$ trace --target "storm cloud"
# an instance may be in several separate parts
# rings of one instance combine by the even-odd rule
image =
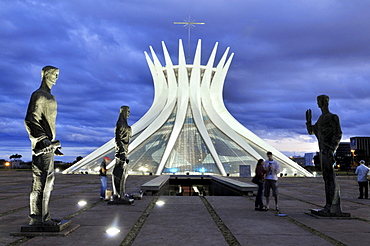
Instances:
[[[198,0],[116,1],[112,0],[96,1],[81,0],[69,1],[0,1],[0,158],[6,158],[15,153],[23,154],[25,160],[30,160],[30,145],[23,121],[31,93],[39,87],[41,79],[40,71],[43,66],[52,65],[60,68],[60,77],[52,91],[58,100],[57,138],[62,142],[66,156],[57,160],[72,161],[79,155],[84,156],[113,137],[113,130],[121,105],[131,106],[130,125],[140,119],[150,107],[154,96],[152,79],[143,54],[152,46],[164,65],[160,41],[165,41],[174,63],[177,63],[178,40],[182,39],[187,50],[187,31],[183,26],[172,23],[187,18],[207,24],[194,27],[191,31],[191,55],[195,50],[197,39],[202,39],[202,61],[204,65],[215,43],[219,42],[217,61],[228,46],[235,55],[226,78],[223,95],[226,106],[234,117],[245,126],[286,154],[312,152],[318,149],[315,137],[308,135],[305,129],[305,110],[312,107],[314,120],[321,114],[316,104],[316,96],[322,94],[330,95],[330,110],[340,116],[344,142],[354,136],[370,136],[369,110],[370,102],[370,28],[369,1],[326,0],[314,1],[293,0],[289,1],[221,0],[210,1]]]

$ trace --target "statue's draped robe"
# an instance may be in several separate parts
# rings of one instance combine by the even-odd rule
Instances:
[[[125,194],[125,186],[127,175],[127,164],[126,162],[128,150],[128,145],[130,140],[131,134],[131,127],[127,124],[127,119],[120,117],[116,123],[115,132],[115,143],[116,153],[115,155],[116,163],[112,173],[113,183],[113,190],[115,195],[119,195],[122,198]]]

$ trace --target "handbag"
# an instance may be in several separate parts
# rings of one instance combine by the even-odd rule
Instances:
[[[257,175],[252,178],[252,183],[257,184],[261,183],[260,182],[260,180]]]

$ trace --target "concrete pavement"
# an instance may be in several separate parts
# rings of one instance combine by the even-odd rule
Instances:
[[[339,177],[343,210],[352,214],[351,219],[318,219],[306,214],[311,208],[319,208],[324,202],[324,186],[322,178],[279,178],[280,204],[281,213],[286,213],[287,217],[277,217],[275,211],[262,212],[254,210],[254,197],[240,196],[208,196],[204,197],[154,196],[144,196],[144,200],[138,200],[131,206],[108,205],[99,200],[99,177],[94,175],[65,175],[57,174],[54,190],[51,197],[50,210],[53,218],[71,219],[73,225],[81,226],[66,236],[40,237],[29,238],[20,236],[11,236],[10,233],[20,231],[20,226],[27,224],[29,194],[31,183],[31,171],[0,171],[0,245],[120,245],[286,245],[368,245],[370,241],[370,200],[358,200],[358,189],[355,177]],[[127,183],[127,192],[137,192],[142,184],[156,176],[129,176]],[[110,236],[105,232],[110,226],[116,226],[121,232],[115,236]],[[80,208],[77,202],[84,199],[88,204]],[[234,178],[241,181],[250,181],[250,178]],[[157,205],[156,201],[163,201],[164,205]]]

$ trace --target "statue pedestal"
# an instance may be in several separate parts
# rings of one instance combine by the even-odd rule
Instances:
[[[311,209],[311,214],[317,216],[321,217],[336,218],[349,218],[351,216],[350,213],[342,212],[337,213],[333,213],[327,212],[322,209]]]
[[[61,224],[54,226],[42,226],[36,225],[38,226],[32,225],[34,226],[26,225],[21,227],[21,232],[11,232],[10,235],[20,237],[18,236],[25,237],[55,237],[66,236],[74,231],[80,227],[80,225],[79,224],[71,225],[71,220],[63,220],[62,219]]]
[[[58,225],[49,226],[37,225],[32,225],[22,226],[21,228],[21,232],[59,232],[67,228],[71,225],[71,220],[62,220],[60,224]]]
[[[113,199],[115,200],[108,201],[108,205],[132,205],[134,201],[134,199]]]

